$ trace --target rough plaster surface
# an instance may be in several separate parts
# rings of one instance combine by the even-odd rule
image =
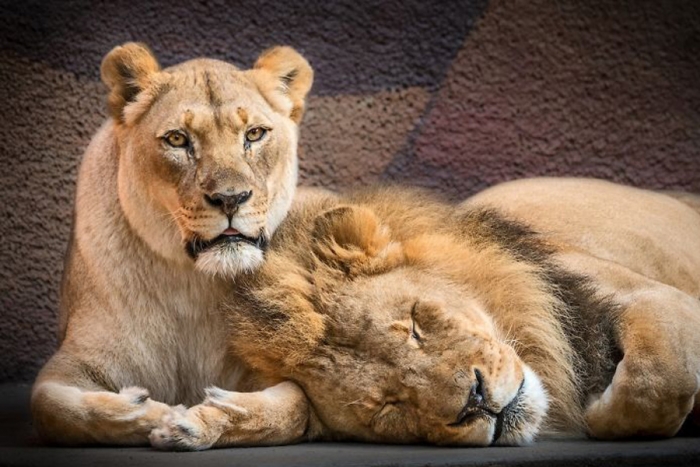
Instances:
[[[538,175],[573,175],[598,177],[649,188],[673,188],[700,191],[700,13],[700,2],[558,2],[544,1],[493,2],[454,60],[410,146],[386,169],[387,176],[443,189],[459,197],[506,179]]]
[[[55,347],[56,309],[63,254],[69,234],[76,169],[83,150],[104,116],[104,90],[97,77],[101,58],[112,46],[128,40],[144,41],[153,48],[164,66],[203,54],[248,67],[263,48],[278,43],[294,45],[307,56],[318,74],[301,135],[301,182],[341,189],[360,183],[399,181],[433,187],[458,198],[497,182],[529,175],[591,175],[645,187],[700,191],[700,2],[693,0],[646,1],[562,0],[440,1],[273,1],[245,2],[161,0],[147,2],[105,1],[0,1],[0,95],[2,122],[0,236],[3,241],[0,263],[0,381],[29,381]]]

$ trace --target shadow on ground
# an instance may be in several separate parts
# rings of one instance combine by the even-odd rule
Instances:
[[[277,447],[222,449],[193,453],[170,453],[154,451],[148,448],[62,448],[41,446],[33,436],[28,411],[30,386],[26,385],[0,385],[0,466],[88,466],[192,466],[225,465],[266,467],[271,466],[432,466],[564,466],[568,467],[589,466],[700,466],[700,442],[695,438],[686,437],[660,441],[600,442],[582,439],[566,440],[542,440],[529,447],[507,448],[443,448],[427,446],[397,446],[339,443],[319,443]]]

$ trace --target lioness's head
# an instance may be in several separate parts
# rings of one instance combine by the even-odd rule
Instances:
[[[458,445],[524,444],[534,439],[547,409],[547,397],[539,379],[504,340],[486,309],[469,287],[451,280],[442,268],[449,264],[434,260],[435,250],[450,251],[449,241],[457,248],[469,248],[441,234],[397,241],[371,210],[353,205],[329,210],[314,220],[311,249],[305,256],[301,248],[291,260],[287,250],[274,251],[249,288],[238,293],[236,310],[230,316],[234,347],[244,359],[264,373],[297,382],[307,395],[327,437],[398,443],[423,442]],[[465,257],[480,254],[476,249],[459,253]]]
[[[110,88],[109,109],[114,122],[119,165],[119,198],[129,223],[150,247],[166,258],[194,262],[197,268],[210,273],[228,276],[257,267],[261,263],[266,243],[289,209],[297,179],[297,126],[302,117],[305,97],[311,86],[313,73],[306,60],[288,46],[269,49],[259,57],[253,69],[243,71],[228,63],[209,59],[196,59],[162,70],[151,52],[142,44],[128,43],[112,50],[102,62],[102,80]]]

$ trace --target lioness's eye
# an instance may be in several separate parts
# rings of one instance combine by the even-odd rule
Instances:
[[[261,127],[255,127],[247,131],[245,137],[247,142],[255,142],[261,140],[266,134],[267,130]]]
[[[165,137],[165,141],[171,146],[176,148],[180,148],[185,147],[189,145],[189,141],[187,137],[181,132],[177,131],[173,131],[168,133]]]

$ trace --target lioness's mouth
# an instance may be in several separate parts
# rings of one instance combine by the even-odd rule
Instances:
[[[196,237],[186,243],[185,247],[188,254],[191,258],[196,259],[199,254],[214,247],[229,244],[244,242],[264,251],[267,246],[267,239],[262,233],[257,237],[251,237],[239,233],[231,234],[224,233],[214,238],[206,241]],[[232,229],[227,229],[228,231]]]

